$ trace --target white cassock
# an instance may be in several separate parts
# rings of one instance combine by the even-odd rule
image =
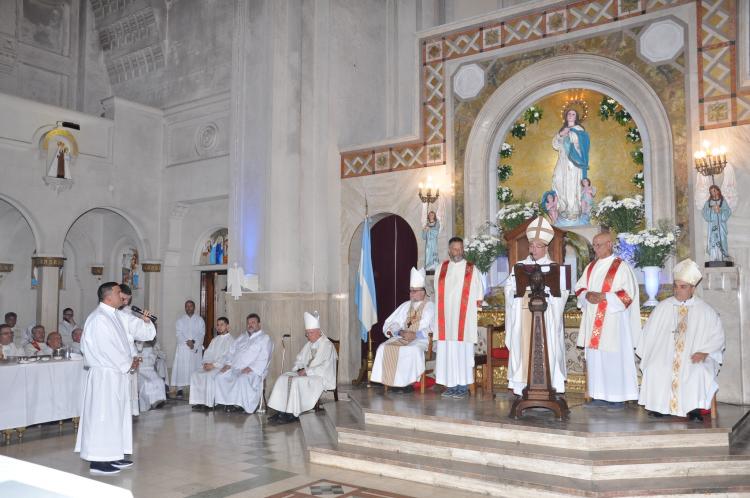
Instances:
[[[466,279],[467,261],[463,260],[459,262],[445,261],[436,270],[436,291],[435,295],[436,311],[432,329],[437,332],[438,345],[436,363],[436,382],[447,387],[473,384],[474,380],[473,370],[474,366],[474,345],[477,341],[477,306],[484,298],[484,290],[479,271],[471,264],[470,276]],[[441,315],[445,322],[441,328]],[[459,330],[461,321],[464,327]],[[467,299],[461,299],[465,293]],[[468,288],[464,292],[465,284]]]
[[[72,324],[64,320],[58,324],[57,331],[61,334],[63,345],[66,346],[70,345],[73,341],[72,340],[72,332],[77,326],[77,324]]]
[[[37,343],[35,340],[26,344],[23,349],[25,356],[46,355],[51,355],[53,352],[51,348],[45,343]]]
[[[336,388],[336,369],[337,357],[334,344],[322,333],[320,338],[313,343],[308,341],[297,356],[292,371],[281,374],[275,383],[270,397],[268,401],[268,406],[279,412],[291,413],[295,416],[314,407],[324,390],[332,390]],[[296,373],[301,369],[305,369],[306,376],[301,376]]]
[[[383,331],[392,333],[393,337],[378,347],[372,369],[370,380],[374,382],[383,383],[390,386],[403,387],[416,382],[425,370],[425,355],[428,345],[429,335],[434,319],[434,303],[425,300],[422,311],[415,340],[407,345],[399,347],[395,372],[392,382],[388,382],[387,375],[384,371],[383,364],[385,355],[384,346],[400,340],[400,336],[396,335],[399,331],[406,329],[409,313],[413,308],[411,301],[407,301],[398,307],[384,322]],[[418,306],[422,302],[413,304]]]
[[[531,313],[528,308],[528,291],[526,298],[515,298],[516,286],[513,270],[505,283],[505,344],[510,353],[508,365],[508,387],[520,396],[527,384],[527,361],[529,353],[531,334]],[[547,301],[548,306],[544,314],[546,330],[547,346],[552,386],[558,393],[564,393],[567,376],[563,313],[569,292],[565,288],[565,273],[561,267],[561,297],[548,296]],[[542,265],[554,262],[546,255],[535,262],[531,256],[517,263],[532,265],[536,263]],[[549,288],[545,286],[545,290],[549,296]]]
[[[81,458],[88,461],[113,461],[123,459],[124,454],[132,454],[132,419],[129,390],[129,372],[133,360],[125,329],[116,309],[101,302],[96,309],[87,317],[81,342],[85,364],[88,368],[75,450],[80,453]],[[152,324],[148,324],[153,333],[151,339],[156,334]]]
[[[138,352],[135,345],[135,341],[150,341],[155,335],[155,328],[153,324],[144,322],[142,318],[134,316],[129,305],[119,310],[117,315],[123,324],[126,334],[132,357],[134,358],[138,356]],[[130,375],[130,389],[131,411],[134,416],[138,416],[140,412],[139,407],[139,398],[138,375],[135,373]]]
[[[203,341],[205,333],[205,324],[203,319],[195,312],[192,317],[185,314],[176,322],[176,330],[177,342],[174,362],[173,365],[170,385],[174,387],[189,386],[192,373],[200,368],[202,364],[202,355]],[[185,342],[189,340],[195,341],[193,350],[189,348]]]
[[[68,347],[68,351],[72,353],[81,354],[82,354],[80,342],[77,342],[73,341]]]
[[[639,293],[637,281],[633,271],[627,263],[612,255],[605,258],[591,262],[586,267],[576,285],[576,294],[578,298],[578,306],[583,313],[577,341],[577,347],[585,347],[585,354],[587,370],[588,393],[591,398],[613,402],[619,402],[638,399],[637,375],[633,350],[638,343],[641,331]],[[587,291],[606,292],[605,300],[597,304],[589,303],[585,298]]]
[[[718,313],[702,299],[694,297],[682,303],[671,297],[659,303],[652,312],[644,328],[636,353],[641,359],[640,366],[643,374],[639,401],[647,410],[684,417],[689,412],[695,409],[709,409],[714,395],[718,388],[717,377],[725,346],[725,336]],[[690,358],[696,352],[708,353],[708,357],[703,362],[693,363]],[[683,304],[686,312],[686,327],[682,331],[680,325],[680,309]]]
[[[210,343],[203,356],[203,364],[209,363],[213,364],[214,368],[208,371],[201,369],[192,373],[190,384],[189,402],[191,405],[198,404],[208,406],[214,406],[215,388],[214,384],[215,378],[219,371],[224,365],[223,360],[229,351],[230,348],[235,341],[231,334],[228,332],[222,335],[217,335]]]
[[[138,400],[140,411],[147,411],[156,403],[166,400],[165,388],[166,384],[164,377],[158,373],[156,366],[159,356],[163,354],[157,343],[152,346],[144,346],[141,353],[142,362],[137,371],[138,381]]]
[[[17,347],[13,342],[7,345],[0,346],[0,350],[2,353],[2,357],[6,359],[12,357],[24,356],[24,352],[22,348]]]
[[[254,413],[259,404],[263,388],[263,381],[267,375],[274,346],[271,337],[260,329],[251,335],[245,333],[233,342],[226,355],[224,364],[232,367],[228,370],[215,376],[215,404],[240,406],[248,413]],[[241,370],[248,367],[252,370],[248,373],[241,373]]]

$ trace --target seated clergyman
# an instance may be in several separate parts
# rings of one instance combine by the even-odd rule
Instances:
[[[305,335],[308,341],[297,356],[291,372],[282,373],[276,381],[268,402],[268,406],[279,412],[270,419],[282,423],[288,423],[297,420],[299,414],[313,408],[325,390],[331,390],[336,388],[336,369],[337,355],[334,345],[322,332],[317,312],[313,314],[304,312]]]
[[[695,289],[702,276],[696,263],[688,258],[674,267],[674,296],[659,303],[651,314],[644,328],[636,352],[641,359],[640,367],[643,374],[639,402],[654,416],[672,415],[702,420],[700,410],[709,409],[714,395],[718,389],[717,377],[725,346],[725,336],[718,313],[702,299],[694,296]]]
[[[135,341],[136,346],[140,344],[142,348],[140,355],[141,361],[137,371],[137,380],[139,411],[143,412],[152,409],[156,409],[162,407],[166,401],[166,383],[165,376],[158,371],[157,364],[160,358],[164,358],[164,354],[161,350],[157,342],[156,338],[148,341]]]
[[[26,356],[43,355],[52,355],[52,350],[45,342],[45,328],[41,325],[37,325],[31,328],[32,337],[31,341],[24,346],[24,353]]]
[[[189,401],[190,404],[197,407],[213,407],[215,395],[214,384],[216,376],[224,365],[222,362],[234,341],[229,329],[229,320],[225,317],[219,317],[216,323],[216,327],[217,335],[211,341],[203,356],[202,369],[192,373],[190,382]]]
[[[63,344],[62,335],[57,331],[53,331],[48,334],[46,343],[49,348],[53,351],[63,348]]]
[[[385,321],[383,327],[384,335],[392,337],[378,348],[372,369],[371,381],[406,390],[411,390],[411,384],[418,380],[425,369],[425,352],[428,346],[429,335],[434,316],[434,303],[428,301],[425,286],[425,270],[412,268],[410,275],[410,300],[400,305]]]
[[[67,345],[68,349],[71,353],[82,354],[81,349],[81,345],[80,343],[83,331],[80,327],[76,327],[71,333],[71,337],[72,339],[71,344]]]
[[[215,403],[223,405],[230,411],[234,406],[238,410],[243,410],[247,413],[253,413],[259,405],[263,390],[263,382],[267,374],[273,348],[273,343],[269,335],[262,330],[260,318],[257,314],[251,313],[246,318],[246,331],[230,345],[228,352],[224,355],[223,366],[214,379]]]
[[[14,335],[11,325],[3,324],[0,327],[0,359],[7,359],[13,357],[22,356],[24,355],[23,350],[15,345],[13,341]]]

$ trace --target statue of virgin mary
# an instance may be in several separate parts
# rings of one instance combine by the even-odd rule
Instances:
[[[581,216],[581,181],[587,178],[589,162],[590,139],[588,134],[580,124],[578,113],[575,109],[569,109],[565,112],[563,125],[553,138],[552,145],[554,149],[558,151],[558,159],[553,173],[552,188],[558,195],[558,225],[577,225]]]

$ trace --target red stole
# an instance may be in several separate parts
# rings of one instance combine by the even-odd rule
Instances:
[[[464,341],[464,330],[466,318],[466,313],[470,291],[473,270],[474,266],[473,263],[467,261],[466,264],[460,303],[458,333],[458,341]],[[445,281],[449,265],[449,261],[444,261],[440,270],[438,284],[438,290],[440,298],[438,302],[438,340],[442,341],[446,340],[445,325]]]
[[[591,349],[598,349],[601,335],[601,330],[603,326],[607,305],[606,299],[602,299],[597,306],[591,338],[588,347]],[[611,264],[604,279],[600,293],[607,293],[611,291],[612,284],[618,269],[622,261],[620,258],[615,258]],[[587,289],[590,284],[589,280],[594,266],[596,262],[590,264],[587,273]],[[624,301],[623,296],[620,296],[621,292],[628,300],[629,298],[624,291],[618,291],[618,297]]]
[[[36,340],[33,340],[31,343],[31,344],[37,351],[41,351],[41,347],[38,344]]]

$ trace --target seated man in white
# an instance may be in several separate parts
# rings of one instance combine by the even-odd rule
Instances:
[[[268,372],[268,368],[273,350],[273,342],[269,335],[262,331],[260,317],[256,314],[251,312],[246,318],[246,333],[241,334],[231,345],[223,360],[224,365],[214,379],[215,403],[224,405],[226,411],[242,409],[247,413],[254,413],[259,405],[263,389],[263,382]]]
[[[718,313],[709,304],[694,295],[695,287],[702,277],[698,265],[689,258],[675,266],[673,273],[674,296],[659,303],[652,312],[644,328],[635,353],[641,358],[642,383],[638,402],[646,408],[651,416],[673,415],[703,421],[700,411],[709,409],[714,395],[718,389],[717,377],[725,346],[725,336]]]
[[[11,325],[3,324],[0,327],[0,359],[7,359],[13,357],[23,356],[24,354],[23,350],[15,345],[13,341],[14,335]]]
[[[46,344],[52,350],[53,354],[55,350],[59,350],[64,347],[62,337],[60,333],[56,331],[53,331],[48,334]]]
[[[315,405],[324,391],[336,389],[336,369],[337,355],[333,343],[322,333],[317,312],[313,314],[304,312],[305,335],[308,341],[297,356],[291,372],[283,373],[276,381],[267,405],[278,412],[269,419],[281,423],[288,423],[297,420],[300,413],[312,409]]]
[[[383,331],[390,339],[378,347],[372,369],[370,380],[407,392],[412,390],[411,384],[419,380],[425,369],[425,353],[427,349],[431,324],[434,318],[434,303],[428,301],[425,286],[425,270],[412,268],[410,275],[410,300],[400,305],[384,322]]]
[[[148,341],[135,341],[136,348],[141,347],[141,362],[137,370],[138,380],[137,384],[138,388],[138,401],[140,411],[146,411],[160,408],[166,403],[166,384],[165,375],[161,375],[156,368],[156,364],[164,355],[155,339]]]
[[[37,325],[31,328],[32,338],[24,347],[24,353],[26,356],[45,355],[52,355],[52,350],[45,342],[45,328],[41,325]]]
[[[81,349],[81,345],[80,343],[83,331],[80,327],[76,327],[71,333],[71,337],[72,339],[71,343],[67,346],[70,353],[82,354]]]
[[[223,365],[222,361],[233,343],[234,339],[230,333],[229,328],[229,320],[225,317],[219,317],[216,323],[217,336],[213,338],[203,356],[202,370],[194,372],[191,376],[189,396],[189,403],[195,407],[213,407],[215,395],[214,384],[216,376]]]
[[[528,361],[531,343],[531,316],[528,293],[522,298],[515,298],[516,288],[515,274],[511,269],[511,274],[507,279],[505,285],[505,301],[506,331],[505,344],[510,353],[508,365],[508,388],[521,397],[527,384],[528,370]],[[544,314],[547,339],[547,354],[549,361],[551,383],[556,392],[564,394],[566,377],[566,354],[563,315],[569,291],[565,289],[565,274],[561,271],[561,297],[548,296],[547,301],[548,306]],[[548,265],[555,262],[548,256],[548,246],[554,236],[553,228],[546,218],[539,216],[526,228],[526,235],[529,242],[529,256],[518,262],[527,265]]]

